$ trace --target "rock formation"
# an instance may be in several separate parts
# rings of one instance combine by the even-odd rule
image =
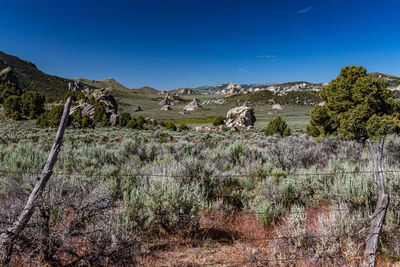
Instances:
[[[272,106],[272,109],[277,110],[283,110],[283,108],[280,104],[276,104]]]
[[[229,103],[226,101],[228,100],[222,99],[217,99],[215,100],[211,100],[205,101],[201,104],[204,105],[216,104],[221,105]]]
[[[18,82],[15,76],[14,75],[13,69],[9,66],[6,66],[5,68],[0,71],[0,81],[10,82],[14,84],[18,87]]]
[[[170,93],[167,93],[164,98],[165,99],[162,99],[159,103],[160,106],[173,105],[174,105],[181,102],[181,98],[180,100],[179,96],[172,96],[168,94]]]
[[[205,109],[200,105],[198,98],[194,98],[190,103],[183,108],[184,111],[196,111]]]
[[[75,81],[72,85],[72,82],[69,82],[68,85],[68,90],[71,91],[85,91],[89,90],[88,87],[83,88],[80,82],[80,81],[76,80],[78,81]]]
[[[177,95],[192,95],[197,93],[193,90],[189,88],[181,88],[174,94]]]
[[[143,111],[141,107],[139,106],[137,106],[133,108],[133,112],[138,112]]]
[[[172,110],[171,106],[170,105],[166,105],[162,107],[161,110],[164,111]]]
[[[163,106],[170,105],[170,101],[167,99],[162,99],[159,103],[159,105]]]
[[[157,123],[156,119],[152,117],[147,117],[149,118],[145,118],[146,123],[150,123],[151,124],[156,125]]]
[[[102,89],[92,90],[86,88],[84,92],[86,93],[85,98],[78,101],[76,105],[72,106],[70,110],[70,116],[79,111],[84,115],[87,115],[93,119],[95,111],[93,105],[88,103],[88,100],[92,98],[97,102],[104,102],[106,105],[106,114],[112,126],[116,125],[118,121],[118,117],[117,113],[118,109],[118,105],[114,97],[110,94],[111,88],[106,89]]]
[[[253,109],[247,106],[241,106],[239,107],[235,107],[228,111],[227,116],[226,126],[229,128],[243,128],[252,129],[256,120]]]

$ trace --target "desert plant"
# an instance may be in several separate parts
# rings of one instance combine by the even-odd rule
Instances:
[[[226,120],[226,117],[222,116],[218,116],[214,118],[213,123],[212,121],[213,126],[217,126],[224,125]]]
[[[167,122],[166,126],[165,127],[166,130],[174,131],[178,130],[177,129],[176,125],[172,122]]]
[[[290,127],[288,127],[286,122],[279,116],[277,116],[274,120],[270,121],[265,130],[265,135],[269,135],[278,134],[282,137],[290,136],[291,135],[291,131]]]
[[[177,129],[179,132],[186,131],[190,129],[186,124],[180,124]]]
[[[130,120],[132,119],[131,116],[128,112],[123,112],[119,117],[119,125],[122,127],[126,127]]]

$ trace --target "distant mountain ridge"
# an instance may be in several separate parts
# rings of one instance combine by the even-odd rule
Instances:
[[[273,92],[277,94],[284,94],[289,92],[300,91],[319,91],[324,84],[321,83],[315,84],[303,81],[297,82],[281,83],[247,84],[224,83],[213,86],[205,86],[193,88],[193,90],[204,94],[216,94],[223,95],[242,94],[246,94],[265,90]]]
[[[291,92],[310,91],[314,91],[316,92],[322,89],[323,86],[327,85],[327,83],[311,83],[304,81],[296,81],[298,82],[276,83],[246,84],[224,83],[216,85],[202,86],[191,89],[203,94],[214,94],[223,95],[242,94],[246,94],[261,91],[270,91],[274,93],[279,95],[283,95]],[[392,90],[400,90],[400,77],[392,75],[381,73],[376,72],[371,74],[376,78],[383,78],[388,84],[388,88]]]

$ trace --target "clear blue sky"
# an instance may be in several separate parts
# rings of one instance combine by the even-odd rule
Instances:
[[[400,0],[394,0],[279,0],[272,1],[264,0],[160,0],[124,1],[120,0],[106,1],[10,0],[1,2],[0,50],[33,62],[46,73],[69,78],[83,77],[97,80],[113,77],[131,89],[147,85],[161,90],[182,87],[193,87],[224,82],[248,83],[298,81],[325,82],[337,76],[341,67],[347,64],[363,65],[371,72],[377,71],[400,76]]]

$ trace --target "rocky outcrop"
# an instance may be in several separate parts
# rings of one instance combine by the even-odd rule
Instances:
[[[170,105],[166,105],[162,107],[161,110],[164,111],[172,110],[171,106]]]
[[[222,99],[218,99],[214,100],[211,100],[205,101],[201,104],[203,105],[207,105],[214,104],[221,105],[229,103],[226,101],[228,100]]]
[[[194,98],[192,102],[191,102],[182,109],[185,111],[196,111],[205,109],[200,105],[199,99],[195,98]]]
[[[163,106],[170,105],[170,101],[167,99],[162,99],[159,103],[159,105]]]
[[[118,105],[115,99],[110,93],[111,89],[103,89],[91,90],[87,88],[84,90],[85,94],[85,98],[78,101],[78,103],[70,108],[70,116],[79,111],[80,111],[82,115],[87,115],[93,119],[94,117],[95,110],[93,105],[88,103],[89,99],[93,99],[97,102],[101,102],[105,103],[106,107],[106,114],[112,126],[116,125],[118,121],[118,117],[117,113],[118,109]]]
[[[218,87],[225,88],[220,91],[219,90],[216,94],[226,95],[237,94],[244,94],[248,93],[242,86],[237,84],[232,83],[228,83],[226,84],[221,84],[216,87]]]
[[[0,74],[0,78],[1,80],[5,80],[6,81],[10,79],[12,75],[12,68],[8,66],[9,67],[4,68],[6,69],[1,70]]]
[[[217,85],[213,85],[200,87],[193,89],[200,93],[205,94],[230,95],[235,94],[246,94],[261,91],[270,91],[277,95],[285,95],[290,92],[305,91],[320,91],[325,84],[320,83],[314,84],[306,82],[291,82],[287,83],[274,83],[252,84],[242,84],[228,83],[224,83]]]
[[[147,117],[149,118],[145,118],[145,122],[148,123],[155,125],[157,124],[157,123],[156,119],[152,117]]]
[[[13,69],[9,66],[6,67],[0,71],[0,81],[2,81],[7,82],[7,81],[12,83],[18,87],[18,82],[15,76],[14,75]]]
[[[74,83],[70,82],[68,84],[68,90],[71,91],[81,91],[89,89],[86,86],[84,89],[80,82],[81,81],[77,80]]]
[[[283,110],[283,108],[280,104],[276,104],[272,106],[272,109],[277,110]]]
[[[144,110],[139,106],[137,106],[133,108],[133,112],[139,112]]]
[[[174,94],[177,95],[193,95],[197,93],[193,90],[189,88],[181,88]]]
[[[226,126],[229,128],[234,128],[236,129],[241,128],[252,129],[256,120],[253,109],[251,107],[245,106],[241,106],[239,107],[235,107],[228,111],[227,116]]]
[[[180,103],[183,100],[179,98],[180,97],[176,95],[174,96],[169,95],[169,93],[168,92],[165,96],[159,103],[160,106],[173,105]]]

